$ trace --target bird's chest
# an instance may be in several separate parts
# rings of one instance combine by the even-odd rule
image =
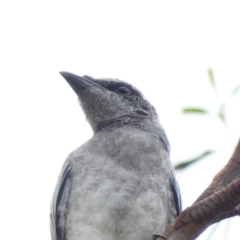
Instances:
[[[165,175],[158,172],[146,172],[129,170],[117,164],[104,162],[101,166],[90,169],[85,169],[84,178],[77,178],[73,182],[73,189],[75,190],[71,192],[71,199],[74,199],[74,205],[70,206],[72,212],[70,222],[78,222],[79,229],[77,234],[82,236],[82,239],[87,239],[94,233],[97,239],[108,239],[112,240],[123,239],[133,240],[138,239],[143,240],[152,239],[152,232],[162,232],[168,224],[168,216],[167,207],[168,201],[167,196],[169,195],[166,187],[169,183]]]
[[[130,132],[122,132],[120,131],[113,134],[108,134],[108,137],[103,137],[105,141],[101,141],[97,138],[88,145],[86,149],[82,148],[81,153],[76,153],[79,157],[75,158],[74,167],[73,169],[75,178],[75,183],[85,189],[86,193],[98,193],[100,200],[103,195],[108,196],[109,201],[112,201],[121,199],[129,201],[136,198],[141,192],[142,196],[146,192],[150,190],[159,194],[159,189],[163,189],[168,181],[172,166],[169,160],[169,154],[162,148],[161,143],[158,139],[154,138],[147,134],[142,132],[133,134]]]
[[[138,131],[134,132],[130,131],[122,131],[120,130],[112,133],[106,134],[108,136],[100,137],[107,140],[101,141],[96,139],[93,144],[99,146],[92,152],[101,157],[101,158],[106,159],[110,162],[112,161],[114,164],[126,169],[137,173],[139,171],[143,174],[147,173],[152,174],[156,169],[166,170],[171,165],[169,161],[169,153],[164,149],[161,141],[152,135],[142,131]]]
[[[143,134],[133,135],[129,134],[124,136],[120,133],[111,137],[106,142],[97,141],[93,143],[94,147],[92,151],[86,150],[82,149],[80,154],[78,153],[74,163],[72,184],[71,199],[77,199],[73,207],[73,215],[83,225],[88,225],[95,226],[101,233],[105,231],[110,232],[115,236],[119,235],[123,240],[125,235],[130,237],[134,230],[139,234],[146,232],[151,236],[152,231],[157,231],[160,225],[167,225],[167,213],[166,211],[168,191],[170,164],[169,166],[168,154],[155,139]],[[88,145],[87,149],[92,147]]]

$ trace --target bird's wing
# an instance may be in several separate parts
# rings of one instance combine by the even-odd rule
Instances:
[[[170,181],[170,185],[173,196],[174,203],[177,215],[178,216],[182,210],[182,206],[180,190],[174,174],[172,171]],[[158,126],[158,127],[150,125],[146,125],[146,127],[147,131],[151,133],[152,135],[160,140],[164,149],[168,152],[170,152],[170,146],[165,132],[163,128]]]
[[[182,204],[180,191],[179,186],[174,175],[175,174],[172,174],[172,178],[170,180],[170,184],[173,195],[173,198],[177,214],[177,216],[181,213],[182,209]]]
[[[65,238],[65,214],[66,206],[70,188],[70,179],[71,167],[68,161],[66,161],[60,174],[58,183],[55,190],[52,201],[50,219],[51,223],[51,232],[52,240],[64,240]]]

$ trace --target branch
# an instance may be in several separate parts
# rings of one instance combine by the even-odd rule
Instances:
[[[175,221],[175,222],[166,229],[163,236],[168,240],[189,240],[194,239],[198,236],[209,226],[217,222],[227,218],[235,216],[240,215],[240,138],[231,158],[222,170],[214,177],[212,182],[209,186],[198,198],[191,207],[186,208]],[[158,240],[162,240],[159,237]]]
[[[235,149],[230,159],[223,169],[214,177],[212,182],[208,188],[202,193],[196,201],[196,202],[210,195],[216,191],[216,190],[220,189],[228,184],[234,180],[240,177],[240,138]]]

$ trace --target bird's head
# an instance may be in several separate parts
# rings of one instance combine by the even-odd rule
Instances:
[[[95,133],[101,129],[110,125],[112,126],[120,124],[131,124],[135,122],[152,123],[153,125],[158,124],[158,117],[154,107],[146,100],[139,90],[125,82],[117,79],[97,79],[87,76],[79,76],[66,72],[61,72],[61,74],[73,89],[77,95],[80,101],[80,103],[93,130]]]

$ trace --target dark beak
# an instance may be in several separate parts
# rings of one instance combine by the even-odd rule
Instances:
[[[77,95],[82,91],[86,90],[87,89],[94,86],[94,85],[100,87],[95,82],[90,80],[83,77],[81,77],[71,73],[62,71],[60,73],[65,79],[69,84],[75,92]]]

